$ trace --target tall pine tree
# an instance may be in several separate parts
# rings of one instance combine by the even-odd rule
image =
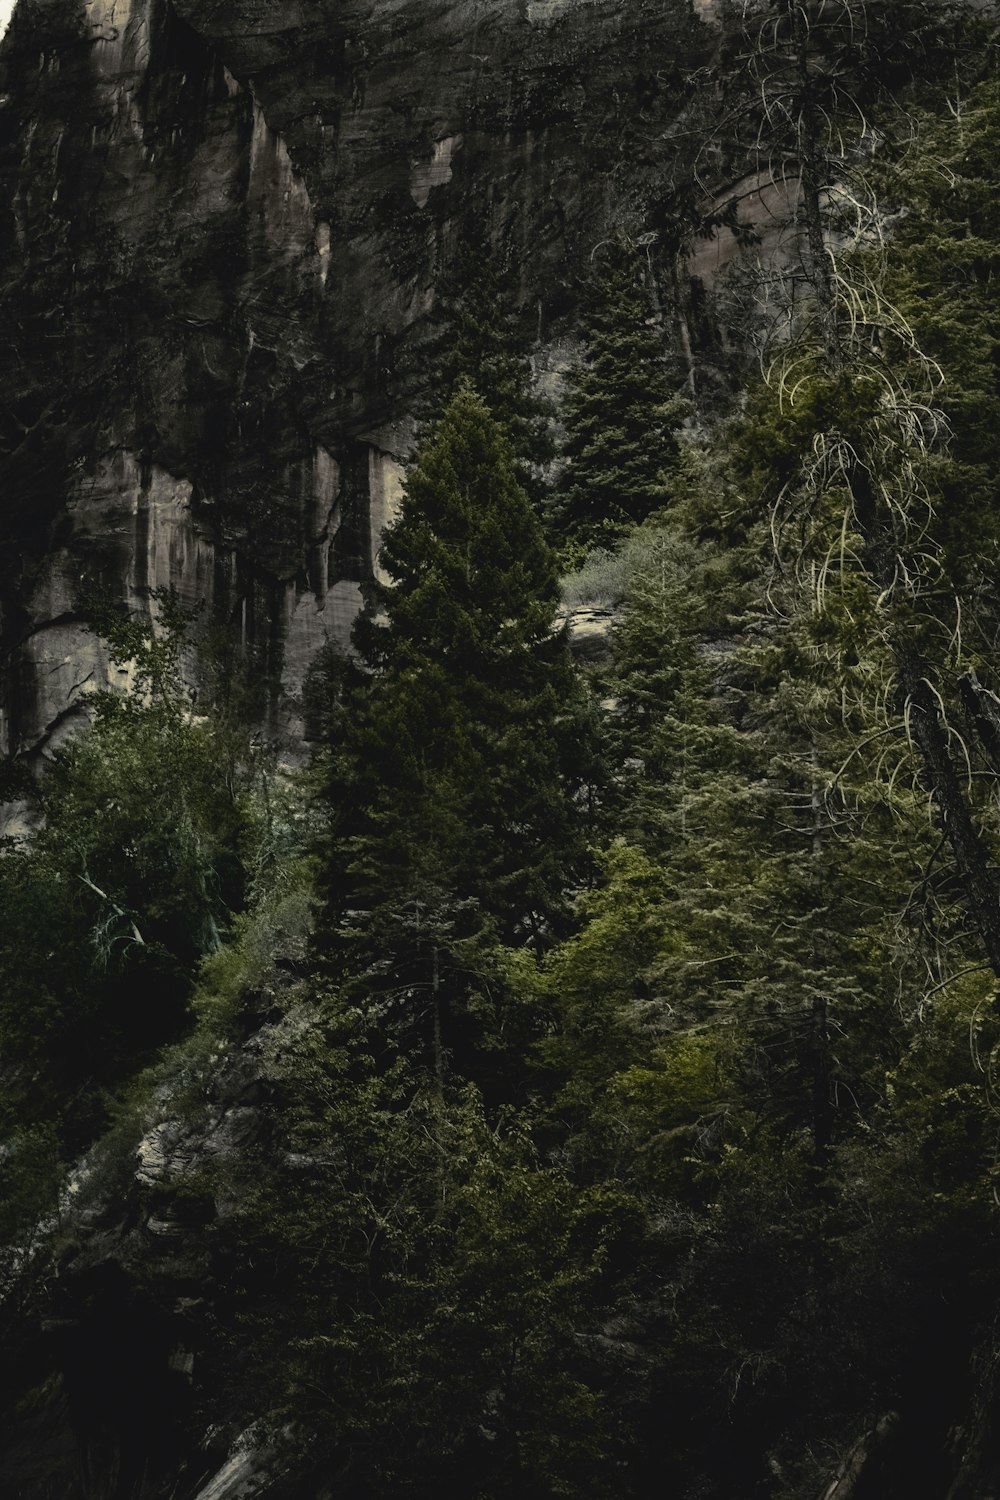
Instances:
[[[588,545],[609,544],[663,505],[669,497],[669,472],[678,454],[676,433],[686,406],[674,390],[661,335],[652,323],[650,303],[636,277],[633,256],[623,241],[616,240],[604,251],[601,267],[593,282],[583,324],[586,349],[574,375],[566,415],[567,439],[564,451],[567,462],[560,481],[556,510],[558,523],[568,538]]]
[[[465,380],[477,391],[513,448],[516,478],[541,514],[548,491],[547,468],[556,454],[550,428],[554,412],[550,402],[536,389],[531,360],[533,329],[529,321],[517,311],[510,311],[510,295],[505,295],[504,278],[489,245],[483,242],[462,249],[440,284],[434,316],[438,329],[430,344],[430,394],[426,415],[437,418]]]
[[[566,913],[566,889],[582,850],[581,816],[574,795],[586,776],[585,716],[563,634],[555,628],[556,571],[528,498],[515,478],[513,453],[482,399],[464,384],[421,446],[409,474],[402,513],[384,541],[380,560],[393,583],[376,587],[375,610],[354,633],[361,669],[349,670],[331,761],[332,835],[327,863],[328,947],[335,972],[433,1040],[436,1068],[442,1068],[441,1017],[475,1009],[470,993],[494,989],[483,977],[494,946],[544,945]]]

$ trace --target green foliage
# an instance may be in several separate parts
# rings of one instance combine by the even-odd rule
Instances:
[[[274,816],[259,793],[268,769],[237,728],[220,715],[204,722],[192,718],[180,670],[186,617],[169,596],[160,601],[159,622],[101,615],[113,661],[129,668],[130,689],[94,695],[92,726],[52,756],[39,792],[45,822],[27,846],[8,848],[0,857],[3,922],[0,932],[0,1053],[17,1082],[4,1104],[10,1119],[56,1121],[74,1146],[89,1138],[102,1116],[102,1092],[123,1078],[158,1045],[180,1033],[200,959],[220,947],[229,923],[273,854]]]
[[[383,1038],[336,998],[322,1005],[285,1062],[288,1170],[248,1196],[235,1219],[220,1231],[218,1250],[249,1328],[232,1325],[228,1337],[250,1338],[267,1357],[256,1365],[276,1418],[306,1427],[311,1462],[355,1495],[612,1495],[616,1476],[609,1450],[613,1420],[579,1341],[579,1332],[623,1292],[613,1267],[635,1233],[634,1208],[610,1190],[580,1195],[539,1157],[515,1121],[489,1122],[476,1091],[468,1086],[431,1089],[403,1052],[386,1064]]]
[[[545,966],[545,984],[558,1018],[557,1027],[539,1043],[539,1061],[559,1083],[551,1107],[561,1130],[591,1134],[603,1151],[615,1149],[604,1104],[607,1089],[616,1075],[646,1056],[647,1046],[640,1034],[640,1013],[650,1011],[648,976],[652,965],[672,943],[662,924],[666,895],[664,872],[638,849],[616,840],[602,860],[604,881],[579,898],[577,913],[580,930],[552,952]]]
[[[199,1019],[224,1034],[248,1000],[272,994],[279,960],[286,970],[306,972],[308,965],[308,950],[315,918],[315,868],[313,860],[299,857],[271,870],[251,909],[235,915],[227,943],[202,959],[197,986],[192,997],[192,1010]]]
[[[531,337],[525,322],[505,311],[502,280],[487,249],[466,246],[459,254],[447,280],[439,289],[437,316],[440,327],[432,353],[436,401],[433,415],[437,418],[465,381],[477,391],[512,447],[516,477],[536,506],[540,506],[545,490],[541,472],[555,454],[549,428],[552,413],[547,403],[535,393],[530,357]]]
[[[56,1213],[62,1166],[58,1142],[51,1128],[44,1125],[17,1129],[7,1140],[0,1164],[0,1285],[6,1296],[15,1280],[18,1256],[14,1243],[19,1238],[21,1252],[34,1241],[39,1229]]]
[[[351,657],[326,660],[314,683],[325,823],[313,840],[301,790],[270,775],[226,724],[193,719],[180,680],[180,619],[105,622],[117,656],[132,662],[133,692],[97,698],[92,733],[58,754],[45,787],[45,830],[1,859],[0,1024],[10,1090],[4,1154],[9,1233],[32,1236],[53,1212],[64,1146],[85,1139],[107,1088],[178,1031],[194,978],[197,1028],[139,1081],[107,1143],[106,1180],[131,1173],[131,1150],[163,1097],[196,1128],[222,1038],[252,1011],[282,1018],[249,1045],[268,1052],[267,1097],[254,1145],[161,1190],[195,1216],[220,1287],[205,1318],[206,1413],[220,1424],[267,1417],[304,1488],[368,1497],[425,1496],[815,1500],[875,1416],[899,1412],[893,1492],[919,1493],[927,1460],[950,1465],[958,1390],[1000,1299],[996,1270],[998,1001],[966,905],[961,869],[913,751],[915,689],[932,685],[965,807],[995,855],[997,765],[958,718],[958,673],[974,665],[989,681],[996,636],[995,85],[948,105],[930,100],[905,184],[910,204],[881,257],[867,241],[837,262],[843,288],[867,288],[853,323],[812,285],[775,370],[727,429],[685,443],[658,332],[624,246],[606,252],[585,327],[587,350],[569,405],[562,525],[581,566],[563,582],[563,600],[615,611],[613,664],[594,669],[589,703],[556,626],[557,572],[521,477],[532,458],[525,363],[498,317],[488,275],[471,274],[450,310],[449,403],[420,446]],[[816,83],[826,101],[877,97],[872,57],[902,65],[900,16],[928,20],[924,7],[756,5],[774,45],[755,62],[773,107]],[[917,345],[937,361],[953,446],[935,447],[933,410],[913,393],[934,374]],[[902,647],[921,651],[920,672],[900,691]],[[801,149],[802,113],[784,121]]]
[[[902,167],[906,179],[895,190],[905,193],[908,212],[899,227],[892,259],[891,293],[912,325],[919,346],[937,365],[943,378],[939,399],[951,431],[951,443],[935,462],[932,478],[935,506],[934,531],[950,581],[974,599],[984,596],[992,613],[995,609],[993,582],[996,575],[998,539],[996,529],[998,436],[995,412],[1000,325],[1000,307],[995,286],[1000,244],[1000,227],[994,182],[1000,115],[996,80],[992,78],[973,87],[954,112],[926,111],[918,116],[919,134]]]
[[[425,440],[409,472],[403,511],[384,541],[381,560],[393,583],[376,593],[380,613],[360,623],[354,636],[366,671],[349,682],[333,741],[328,798],[333,818],[325,865],[331,934],[328,949],[337,974],[352,975],[391,1012],[439,1019],[445,989],[454,991],[451,1011],[471,1016],[470,987],[484,997],[490,988],[492,942],[541,944],[566,915],[566,883],[582,855],[581,818],[573,797],[589,768],[585,713],[562,636],[554,627],[556,584],[553,561],[524,492],[516,482],[509,447],[481,400],[464,386]]]
[[[659,330],[654,326],[646,294],[637,281],[633,255],[621,240],[602,248],[583,321],[584,355],[572,378],[572,387],[565,414],[567,438],[554,513],[559,530],[578,547],[606,546],[667,502],[671,492],[669,475],[678,454],[676,432],[686,411],[685,404],[675,393]]]
[[[837,391],[819,374],[787,421],[769,401],[751,407],[734,430],[734,471],[720,484],[724,461],[718,451],[701,484],[693,477],[669,517],[639,527],[615,553],[592,562],[595,598],[609,579],[619,597],[614,668],[601,679],[616,789],[608,807],[617,836],[576,908],[578,929],[548,955],[540,983],[554,1026],[536,1045],[542,1139],[578,1181],[626,1183],[648,1214],[661,1213],[674,1228],[661,1265],[677,1315],[664,1320],[638,1266],[633,1337],[649,1341],[658,1386],[687,1418],[681,1432],[647,1430],[648,1460],[712,1495],[749,1492],[772,1460],[786,1476],[782,1495],[809,1495],[824,1472],[802,1460],[802,1445],[823,1432],[842,1444],[867,1391],[921,1357],[920,1340],[942,1337],[928,1296],[936,1275],[957,1291],[963,1254],[945,1251],[939,1226],[949,1218],[965,1244],[991,1235],[992,1138],[987,1094],[968,1051],[968,1020],[953,1023],[950,1048],[930,1032],[923,998],[939,974],[951,994],[956,970],[975,956],[912,766],[904,729],[881,711],[893,667],[864,583],[843,573],[818,604],[809,580],[775,570],[770,528],[749,505],[720,507],[719,495],[753,483],[792,484],[818,430],[858,431],[871,416],[867,393]],[[918,1290],[910,1301],[892,1285],[887,1260]],[[922,1111],[894,1075],[925,1083]],[[863,1220],[869,1192],[883,1195],[884,1217]],[[980,1003],[985,1055],[995,1021]],[[715,1447],[721,1425],[735,1425],[733,1443]],[[938,1205],[916,1212],[921,1191]]]

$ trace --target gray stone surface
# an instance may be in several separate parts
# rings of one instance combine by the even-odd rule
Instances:
[[[470,235],[481,230],[519,273],[509,295],[538,334],[538,373],[548,381],[572,338],[572,302],[595,247],[616,227],[638,234],[679,168],[668,130],[688,107],[689,75],[716,43],[687,0],[439,0],[175,0],[22,0],[0,50],[0,318],[5,329],[0,368],[7,403],[0,468],[0,630],[6,667],[0,685],[0,751],[39,757],[58,744],[113,674],[81,618],[87,591],[100,588],[133,609],[149,608],[150,591],[173,585],[187,603],[205,602],[204,622],[225,627],[267,684],[272,727],[295,733],[307,664],[326,639],[345,645],[386,521],[392,517],[424,387],[436,289]]]

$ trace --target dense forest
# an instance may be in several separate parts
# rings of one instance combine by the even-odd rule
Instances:
[[[577,298],[578,353],[555,395],[539,393],[530,310],[517,306],[517,263],[468,249],[438,299],[419,437],[349,651],[321,651],[306,682],[308,745],[293,761],[256,728],[257,665],[165,590],[138,616],[95,589],[84,604],[124,683],[93,696],[90,727],[52,754],[40,780],[9,761],[3,793],[31,801],[33,835],[7,840],[0,859],[0,1217],[4,1407],[18,1423],[14,1452],[44,1444],[44,1414],[63,1382],[82,1426],[97,1369],[135,1439],[107,1496],[160,1496],[178,1451],[209,1472],[247,1431],[276,1496],[765,1500],[987,1497],[1000,1472],[1000,1154],[1000,59],[987,15],[934,3],[761,0],[735,16],[700,107],[704,162],[749,153],[794,210],[783,262],[748,270],[709,314],[674,296],[677,260],[712,229],[754,234],[692,189],[663,200],[655,233],[616,232],[595,248]],[[117,1337],[96,1356],[57,1356],[60,1286],[138,1193],[154,1207],[172,1249],[117,1251],[133,1280]],[[161,1377],[160,1453],[130,1388],[170,1301],[183,1309],[186,1350]],[[193,702],[186,665],[196,653],[203,683]]]

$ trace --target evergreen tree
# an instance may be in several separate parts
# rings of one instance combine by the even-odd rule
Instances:
[[[831,5],[796,5],[787,0],[756,0],[742,12],[743,69],[760,98],[763,165],[779,160],[782,183],[794,176],[800,274],[787,280],[788,303],[766,355],[768,393],[749,422],[746,476],[770,511],[777,548],[802,580],[811,577],[820,614],[835,590],[844,601],[862,588],[874,655],[892,660],[888,680],[878,679],[882,700],[905,726],[954,860],[954,869],[994,972],[1000,976],[1000,913],[990,851],[956,751],[949,677],[961,675],[963,651],[961,580],[947,577],[948,558],[935,533],[935,472],[944,426],[938,406],[940,371],[921,349],[910,325],[892,302],[882,218],[865,152],[878,85],[872,57],[889,59],[900,33],[880,26],[895,8],[841,1]],[[928,19],[927,6],[899,5],[921,28]],[[853,105],[858,125],[852,133],[838,123],[845,105]],[[983,702],[971,689],[977,714]]]
[[[918,344],[945,377],[936,397],[947,419],[950,441],[935,457],[931,480],[935,494],[933,536],[941,551],[946,589],[962,588],[965,604],[980,616],[984,637],[993,635],[997,615],[996,580],[1000,539],[997,528],[1000,439],[996,419],[1000,357],[1000,299],[996,280],[1000,261],[1000,218],[994,177],[1000,141],[1000,94],[995,77],[970,87],[948,110],[925,108],[914,115],[916,139],[889,191],[904,197],[908,209],[895,232],[888,272],[889,292],[911,326]]]
[[[615,240],[602,253],[601,268],[593,279],[583,320],[585,352],[574,374],[565,417],[567,436],[564,452],[567,462],[560,479],[556,508],[557,523],[570,539],[586,545],[609,543],[663,505],[670,495],[669,471],[679,453],[675,431],[685,412],[685,402],[675,394],[660,332],[653,324],[648,299],[636,277],[633,256],[623,241]]]
[[[393,584],[376,588],[375,613],[359,623],[354,636],[363,670],[349,669],[333,750],[329,791],[332,825],[326,872],[328,954],[339,977],[360,976],[365,988],[409,1016],[433,1016],[435,1065],[439,1068],[442,1007],[469,1012],[471,991],[494,991],[485,974],[492,943],[543,945],[567,914],[566,888],[581,857],[583,831],[574,795],[588,772],[585,716],[563,634],[555,628],[556,578],[553,561],[527,496],[516,482],[511,449],[481,399],[464,385],[423,442],[410,471],[401,516],[384,541],[381,561]]]
[[[774,203],[786,200],[798,234],[788,243],[796,259],[795,274],[773,279],[770,292],[791,298],[791,318],[800,325],[813,313],[813,332],[832,373],[844,364],[843,338],[851,324],[831,257],[831,230],[842,240],[873,229],[859,224],[873,206],[870,181],[871,145],[876,136],[891,140],[899,111],[891,89],[901,90],[918,69],[945,68],[956,43],[955,24],[966,24],[970,9],[965,0],[747,0],[724,15],[722,89],[725,97],[715,148],[745,154],[757,186],[774,188]],[[773,329],[782,324],[771,311]]]
[[[260,1266],[282,1263],[299,1288],[289,1307],[309,1307],[309,1336],[279,1320],[267,1399],[295,1407],[328,1465],[360,1495],[467,1493],[606,1496],[617,1491],[609,1432],[614,1425],[580,1336],[595,1307],[614,1309],[620,1290],[604,1268],[614,1244],[630,1241],[632,1211],[598,1190],[591,1201],[534,1150],[519,1101],[526,1071],[520,978],[563,926],[582,855],[583,827],[577,796],[587,770],[587,721],[563,633],[555,627],[556,573],[529,499],[516,481],[511,448],[481,398],[464,383],[414,457],[400,517],[385,539],[381,560],[391,583],[375,587],[372,613],[355,628],[356,661],[342,664],[342,693],[333,722],[329,780],[330,832],[323,859],[322,977],[314,987],[319,1027],[307,1034],[290,1069],[282,1118],[305,1174],[258,1199],[234,1246],[235,1275],[255,1284]]]
[[[525,321],[507,311],[502,285],[487,245],[465,246],[440,290],[437,312],[440,330],[432,346],[433,372],[432,414],[436,417],[455,394],[464,379],[477,391],[513,448],[516,478],[539,509],[546,491],[543,471],[556,452],[550,432],[551,406],[535,392],[530,356],[531,337]]]
[[[255,1397],[305,1450],[308,1474],[355,1497],[426,1499],[451,1494],[541,1500],[560,1494],[606,1500],[622,1494],[614,1406],[601,1387],[590,1350],[602,1321],[619,1313],[628,1283],[609,1268],[630,1253],[635,1215],[624,1196],[602,1188],[583,1194],[540,1158],[512,1110],[498,1126],[476,1089],[450,1078],[439,1092],[421,1074],[418,1058],[399,1055],[386,1067],[362,1015],[326,1001],[315,1024],[292,1041],[285,1055],[276,1125],[283,1130],[283,1171],[247,1182],[240,1208],[216,1240],[233,1294],[223,1312],[239,1340],[253,1340]],[[219,1377],[228,1401],[243,1401],[247,1372],[228,1360]]]

